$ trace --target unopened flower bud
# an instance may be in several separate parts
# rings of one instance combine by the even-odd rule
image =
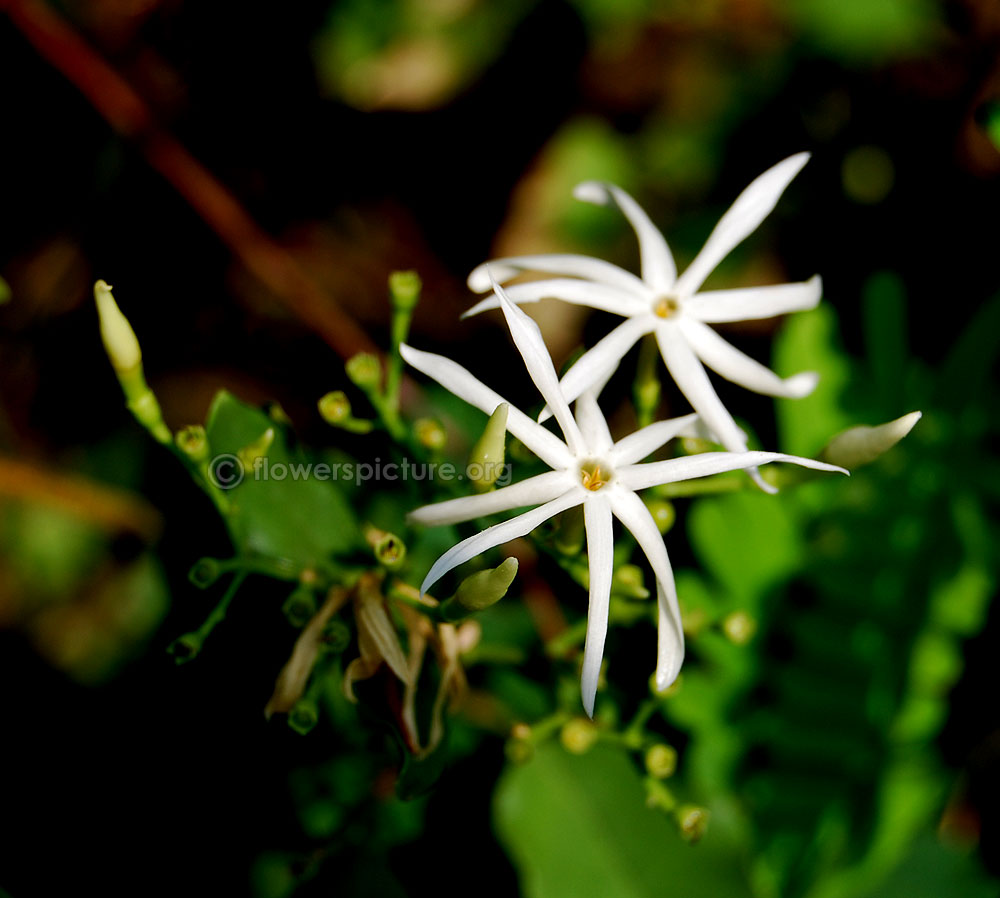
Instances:
[[[308,696],[304,696],[297,701],[288,713],[288,725],[294,730],[302,735],[308,734],[317,724],[319,717],[319,711],[316,702]]]
[[[419,299],[422,287],[422,282],[416,271],[408,270],[406,271],[395,271],[390,274],[388,280],[391,299],[394,306],[399,309],[409,311],[415,307]]]
[[[505,456],[506,427],[509,408],[508,403],[500,403],[491,415],[481,436],[473,446],[469,458],[469,475],[475,489],[479,492],[486,492],[492,487],[502,472]]]
[[[324,650],[331,653],[340,653],[346,650],[351,641],[351,632],[348,626],[338,619],[332,619],[324,625],[322,636],[322,642]]]
[[[441,422],[433,418],[420,418],[414,424],[414,433],[419,443],[424,447],[432,451],[439,451],[446,445],[447,434]]]
[[[390,570],[398,569],[404,563],[407,552],[406,547],[402,540],[394,534],[387,532],[383,532],[374,543],[373,550],[375,557],[379,564]]]
[[[183,635],[177,638],[168,646],[167,651],[174,659],[175,663],[179,665],[186,663],[194,659],[199,653],[202,647],[202,637],[197,632],[191,632]]]
[[[709,615],[703,608],[693,608],[686,610],[682,609],[682,624],[684,633],[688,636],[693,638],[699,636],[710,623]]]
[[[565,724],[560,731],[560,741],[565,749],[574,754],[583,754],[590,750],[596,742],[599,736],[599,730],[592,721],[584,718],[575,718]]]
[[[642,569],[632,564],[624,564],[616,568],[613,579],[612,588],[614,593],[631,598],[643,599],[648,598],[650,594],[644,585],[644,578]]]
[[[298,588],[287,597],[282,605],[282,611],[291,625],[298,629],[304,627],[315,614],[317,609],[316,599],[312,590],[304,588]]]
[[[131,373],[139,369],[141,364],[141,353],[138,341],[134,332],[126,317],[122,314],[113,297],[111,287],[101,279],[95,283],[94,294],[99,316],[101,336],[108,356],[118,375]]]
[[[820,458],[824,461],[852,470],[874,461],[894,446],[909,433],[922,416],[921,412],[915,411],[895,420],[875,427],[861,426],[851,428],[834,437],[820,454]]]
[[[518,560],[513,557],[508,557],[500,565],[495,568],[477,572],[464,579],[458,588],[454,596],[444,602],[440,607],[441,614],[448,620],[456,620],[471,613],[483,610],[503,598],[513,581],[518,569]]]
[[[343,391],[333,391],[327,393],[318,400],[318,410],[325,421],[330,424],[335,425],[350,419],[352,415],[352,409],[350,401]]]
[[[734,644],[742,646],[750,642],[756,632],[758,622],[745,611],[739,610],[726,615],[722,623],[722,630],[727,639]]]
[[[656,524],[661,534],[667,533],[672,527],[676,519],[676,512],[672,503],[668,501],[654,498],[646,501],[646,505]]]
[[[222,564],[216,559],[209,557],[204,557],[197,560],[188,572],[188,580],[199,589],[204,589],[214,584],[225,571]]]
[[[532,743],[528,739],[513,737],[508,739],[505,745],[505,753],[507,757],[512,763],[519,764],[523,764],[530,760],[534,753],[534,748]]]
[[[199,425],[193,425],[184,428],[175,434],[175,443],[180,451],[195,463],[202,463],[208,460],[209,452],[208,443],[205,428]]]
[[[709,819],[709,812],[706,808],[688,804],[677,809],[675,816],[682,838],[689,843],[695,843],[703,837],[707,830]]]
[[[377,356],[369,353],[358,353],[346,362],[345,370],[350,380],[357,386],[366,392],[377,390],[381,383],[382,373],[381,364]]]
[[[677,752],[673,747],[664,743],[659,743],[650,747],[645,754],[645,762],[646,768],[650,775],[658,779],[666,779],[675,773],[677,765]]]

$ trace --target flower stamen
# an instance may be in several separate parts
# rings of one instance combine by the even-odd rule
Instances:
[[[581,466],[580,470],[582,483],[585,489],[592,491],[598,491],[610,481],[612,474],[611,470],[606,466],[603,472],[600,462],[589,462]]]
[[[679,301],[674,296],[663,296],[658,299],[654,306],[654,314],[659,317],[665,319],[672,317],[679,311],[680,307]]]

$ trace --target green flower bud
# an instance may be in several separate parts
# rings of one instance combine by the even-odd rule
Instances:
[[[727,639],[734,644],[742,646],[750,642],[756,632],[758,622],[745,611],[739,610],[726,615],[722,623],[722,630]]]
[[[677,809],[675,816],[682,838],[692,844],[698,842],[706,833],[709,820],[709,813],[707,809],[694,805],[686,804]]]
[[[443,426],[436,418],[420,418],[414,424],[414,433],[419,443],[424,447],[432,451],[438,451],[444,448],[448,436]]]
[[[301,735],[306,735],[317,725],[319,717],[319,710],[315,701],[311,697],[303,696],[290,710],[288,716],[288,725]]]
[[[531,759],[534,753],[534,746],[528,739],[512,737],[505,744],[505,753],[507,757],[512,763],[519,764],[525,763]]]
[[[168,653],[173,657],[176,664],[180,665],[193,660],[199,653],[202,647],[203,638],[199,633],[194,632],[183,635],[171,642],[167,649]]]
[[[175,434],[175,443],[180,451],[194,462],[199,464],[208,460],[209,450],[205,428],[199,425],[193,425],[184,428]]]
[[[631,563],[618,566],[614,573],[612,591],[617,594],[631,598],[646,599],[651,595],[644,585],[644,577],[642,569]]]
[[[409,311],[415,307],[419,299],[422,287],[422,282],[416,271],[409,270],[405,271],[394,271],[389,276],[388,282],[392,303],[397,309]]]
[[[100,321],[101,336],[108,356],[115,370],[120,377],[137,371],[141,374],[141,353],[138,341],[134,332],[126,317],[122,314],[113,297],[111,287],[102,280],[95,282],[94,294]]]
[[[357,386],[366,392],[375,391],[380,387],[382,376],[382,370],[380,361],[377,356],[369,353],[358,353],[346,362],[345,368],[348,378]]]
[[[893,421],[875,427],[861,426],[851,428],[834,437],[820,454],[820,458],[824,461],[852,470],[874,461],[894,446],[909,433],[922,416],[921,412],[915,411]]]
[[[316,613],[317,607],[315,596],[312,590],[305,588],[297,588],[287,597],[282,605],[282,611],[289,622],[293,627],[300,629],[308,623]]]
[[[324,625],[321,639],[325,651],[338,654],[346,650],[351,640],[351,632],[349,627],[338,619],[332,619]]]
[[[672,503],[668,501],[660,499],[648,499],[646,502],[647,507],[654,519],[661,534],[666,534],[672,527],[676,519],[676,512]]]
[[[500,403],[491,415],[481,436],[472,448],[469,458],[469,476],[477,492],[485,492],[490,489],[502,473],[505,456],[506,427],[509,408],[508,403]]]
[[[645,754],[645,766],[650,775],[658,779],[666,779],[675,773],[677,765],[677,752],[673,747],[664,743],[659,743],[650,747]]]
[[[318,409],[323,419],[329,424],[336,425],[352,418],[352,409],[350,401],[343,391],[333,391],[327,393],[318,400]]]
[[[385,532],[378,537],[373,548],[375,557],[379,564],[390,570],[398,569],[403,565],[407,552],[406,547],[402,540],[394,534]]]
[[[188,572],[188,580],[199,589],[207,588],[216,582],[226,569],[218,560],[210,557],[204,557],[197,560]]]
[[[462,581],[454,596],[444,602],[440,607],[441,614],[448,620],[457,620],[470,613],[480,611],[494,604],[505,596],[518,570],[518,560],[513,557],[508,557],[498,567],[474,573]]]
[[[292,423],[291,419],[280,403],[274,400],[269,400],[264,406],[267,416],[275,423],[284,426],[290,426]]]
[[[592,721],[585,718],[575,718],[565,724],[560,731],[560,741],[565,749],[574,754],[583,754],[590,750],[599,738],[599,730]]]

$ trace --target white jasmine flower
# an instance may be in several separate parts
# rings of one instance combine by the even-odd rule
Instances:
[[[428,525],[451,524],[527,506],[539,506],[455,544],[433,564],[420,589],[428,590],[447,572],[493,547],[529,533],[546,520],[574,506],[583,505],[590,574],[590,597],[582,679],[583,705],[592,716],[607,627],[613,566],[613,516],[630,530],[649,561],[656,578],[658,601],[658,655],[655,680],[662,691],[676,678],[684,655],[683,631],[672,572],[664,542],[649,511],[635,492],[647,487],[751,467],[773,461],[786,461],[821,470],[844,470],[825,463],[771,452],[714,452],[644,464],[640,461],[693,423],[695,415],[655,423],[614,442],[595,398],[603,383],[596,384],[577,397],[575,417],[561,391],[557,375],[537,325],[496,286],[496,293],[515,343],[532,378],[561,428],[565,441],[510,404],[506,428],[553,470],[486,494],[453,499],[416,509],[409,520]],[[452,360],[403,345],[400,350],[408,363],[488,415],[506,400]]]
[[[633,198],[615,185],[593,182],[582,182],[573,193],[577,199],[598,204],[615,203],[632,225],[639,240],[642,278],[605,261],[580,255],[558,254],[503,258],[486,264],[501,283],[526,270],[562,275],[508,287],[512,302],[528,303],[551,297],[625,316],[625,320],[577,361],[560,384],[567,401],[572,401],[619,364],[626,353],[644,335],[654,333],[668,371],[709,430],[732,452],[747,451],[746,437],[721,402],[702,365],[708,366],[726,379],[759,393],[790,398],[804,397],[813,390],[819,377],[810,371],[783,379],[721,338],[709,324],[764,318],[816,306],[822,294],[821,280],[817,275],[805,282],[753,288],[700,291],[702,284],[727,254],[756,229],[809,158],[808,152],[786,158],[757,178],[740,195],[718,223],[699,254],[679,277],[667,242]],[[490,274],[485,263],[474,270],[468,278],[469,287],[478,293],[490,289]],[[472,307],[466,316],[499,306],[495,294]],[[751,471],[758,484],[767,491],[774,491]],[[539,420],[549,417],[547,408]]]

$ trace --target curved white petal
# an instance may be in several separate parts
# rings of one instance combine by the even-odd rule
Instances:
[[[402,343],[399,350],[407,363],[439,383],[455,395],[489,415],[506,399],[487,387],[464,368],[446,357],[418,350]],[[507,429],[511,433],[548,465],[553,468],[564,468],[570,463],[572,456],[567,446],[556,436],[511,405],[508,412]]]
[[[801,398],[814,391],[820,376],[814,372],[803,372],[785,379],[781,378],[766,367],[730,344],[709,327],[701,322],[688,318],[679,323],[691,347],[703,362],[723,377],[748,389],[767,395],[786,398]]]
[[[642,276],[643,280],[656,292],[671,290],[676,279],[676,266],[671,252],[662,234],[651,221],[645,212],[629,194],[617,186],[605,182],[590,181],[579,184],[574,190],[574,197],[579,200],[604,206],[610,201],[614,202],[632,225],[639,242]]]
[[[597,454],[603,454],[612,448],[613,442],[606,420],[597,402],[597,395],[599,391],[596,387],[586,391],[576,400],[575,415],[586,445],[586,452]]]
[[[614,561],[613,557],[614,543],[611,510],[607,497],[599,494],[587,497],[584,503],[584,519],[586,532],[590,582],[587,628],[581,683],[582,700],[588,716],[592,717],[607,630]]]
[[[684,333],[677,323],[671,322],[656,328],[656,337],[664,361],[669,372],[683,394],[707,426],[729,451],[742,451],[747,448],[744,435],[718,397],[700,361],[689,345]]]
[[[743,191],[717,224],[702,249],[688,268],[677,280],[675,291],[680,296],[692,296],[725,256],[755,230],[773,209],[784,190],[809,159],[809,153],[802,152],[787,158],[760,175]]]
[[[567,444],[571,451],[578,453],[584,449],[583,437],[565,399],[550,355],[537,324],[506,297],[506,291],[495,282],[494,289],[500,300],[502,309],[515,344],[522,357],[532,379],[546,403],[553,413],[566,439]]]
[[[407,522],[433,526],[462,522],[487,515],[550,501],[570,489],[576,482],[566,470],[543,473],[514,484],[480,495],[465,496],[420,507],[407,515]]]
[[[663,539],[650,513],[642,501],[633,493],[620,489],[611,495],[611,504],[614,514],[633,535],[646,556],[656,576],[658,609],[658,646],[656,672],[656,686],[658,691],[663,691],[676,679],[684,659],[684,636],[681,616],[672,569]]]
[[[685,312],[701,321],[711,323],[743,321],[768,318],[792,312],[813,309],[819,302],[822,295],[822,280],[817,274],[808,281],[761,287],[699,292],[685,303]]]
[[[656,422],[632,433],[615,443],[609,453],[609,460],[612,465],[631,465],[640,461],[672,439],[693,427],[698,418],[697,414],[690,414],[682,417]]]
[[[650,303],[645,295],[638,295],[634,290],[628,291],[609,284],[570,278],[548,278],[540,280],[506,286],[508,297],[516,304],[534,303],[546,298],[552,298],[625,316],[639,314],[648,309]],[[462,315],[463,319],[487,310],[501,307],[495,292],[477,303]]]
[[[616,478],[625,489],[638,490],[652,486],[694,479],[719,473],[737,470],[749,470],[763,464],[775,462],[786,462],[813,469],[848,474],[846,469],[823,462],[787,454],[761,451],[746,451],[742,452],[708,452],[680,458],[616,468]]]
[[[611,263],[588,256],[573,254],[538,254],[495,259],[477,266],[469,275],[467,281],[469,287],[473,292],[482,293],[492,288],[491,273],[501,283],[515,276],[521,272],[534,271],[578,277],[617,287],[628,292],[643,292],[645,288],[642,280],[635,275]]]
[[[623,358],[640,337],[654,329],[654,316],[650,315],[626,319],[588,351],[583,354],[562,378],[560,385],[567,402],[571,402],[596,383],[607,380],[617,369]],[[551,410],[545,407],[537,420],[543,421],[551,416]]]
[[[421,586],[421,594],[427,591],[443,576],[456,567],[490,549],[526,534],[553,516],[571,507],[580,504],[582,497],[579,491],[573,490],[538,507],[506,521],[492,526],[460,542],[440,556],[430,569]]]

